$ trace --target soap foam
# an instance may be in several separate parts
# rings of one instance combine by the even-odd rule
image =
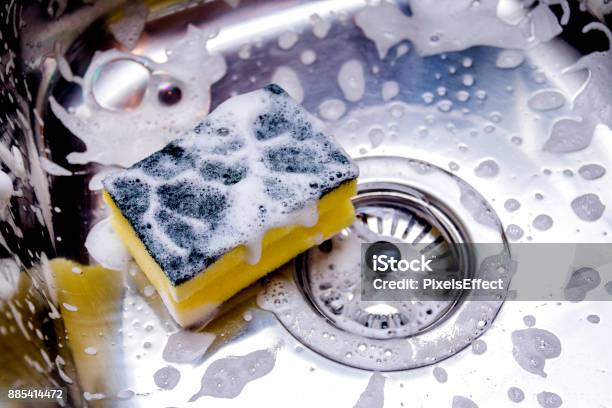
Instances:
[[[600,124],[612,129],[612,101],[607,90],[612,80],[612,54],[609,50],[594,52],[582,57],[574,64],[566,68],[564,72],[568,73],[586,70],[589,74],[579,93],[575,97],[572,104],[572,117],[558,119],[553,125],[548,139],[542,149],[553,153],[564,153],[580,151],[589,146],[592,140],[596,127]],[[608,27],[600,23],[589,23],[582,29],[584,33],[594,30],[601,30],[608,38],[612,44],[612,34]]]
[[[364,35],[375,43],[381,60],[385,57],[390,49],[406,39],[410,40],[419,55],[426,56],[453,51],[457,51],[480,45],[514,49],[525,49],[538,43],[547,41],[557,36],[563,30],[547,3],[541,3],[530,12],[525,14],[516,24],[511,24],[499,18],[497,11],[498,1],[444,0],[433,2],[426,0],[411,0],[410,5],[412,16],[405,15],[395,3],[381,2],[377,5],[366,7],[357,13],[355,20],[356,25],[363,31]],[[563,16],[562,23],[570,16]]]
[[[59,104],[53,97],[49,98],[51,110],[68,129],[85,143],[87,149],[83,152],[71,152],[66,159],[71,163],[83,164],[90,162],[128,167],[163,147],[167,143],[190,129],[207,114],[210,106],[210,86],[225,75],[226,63],[222,56],[210,55],[206,49],[206,43],[212,32],[189,26],[184,37],[167,50],[168,62],[157,63],[147,58],[116,50],[112,50],[96,53],[83,78],[79,82],[83,84],[82,92],[84,103],[76,109],[68,109]],[[164,106],[163,124],[160,120],[160,103],[158,99],[158,82],[164,80],[153,75],[141,104],[131,111],[116,111],[104,109],[97,104],[92,94],[92,87],[100,68],[106,64],[120,59],[126,59],[140,63],[152,72],[165,72],[181,84],[182,100],[171,106]],[[198,84],[188,88],[185,84]]]

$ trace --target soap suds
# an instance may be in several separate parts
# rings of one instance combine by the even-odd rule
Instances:
[[[541,3],[517,24],[509,24],[500,19],[497,14],[497,1],[447,0],[439,0],[433,3],[428,0],[414,0],[410,2],[411,16],[405,15],[396,4],[385,2],[364,8],[356,14],[355,22],[367,38],[375,42],[380,58],[383,59],[391,48],[406,39],[410,40],[419,55],[426,56],[452,51],[459,51],[478,45],[512,49],[524,49],[540,41],[545,42],[556,36],[563,30],[547,4]]]
[[[51,109],[65,127],[85,143],[87,149],[83,152],[72,152],[67,157],[68,163],[83,164],[90,162],[128,167],[158,150],[173,139],[189,130],[208,113],[210,105],[210,86],[225,75],[226,65],[222,56],[209,56],[205,44],[212,32],[189,26],[184,37],[169,48],[167,63],[157,63],[146,58],[115,50],[96,53],[82,80],[84,87],[82,91],[84,103],[76,109],[63,107],[51,96],[49,100]],[[158,100],[158,82],[166,80],[161,77],[152,77],[148,84],[149,90],[138,107],[130,111],[114,111],[101,108],[94,100],[91,90],[99,68],[116,59],[128,59],[143,65],[152,72],[166,72],[180,84],[197,84],[197,86],[181,86],[182,100],[171,106],[163,106],[164,112],[160,116],[160,104]]]
[[[612,100],[607,90],[612,82],[612,54],[609,50],[593,52],[582,57],[574,64],[566,68],[563,72],[568,73],[585,71],[589,74],[579,93],[572,102],[572,118],[560,118],[553,125],[548,139],[542,149],[553,153],[566,153],[580,151],[589,146],[598,125],[603,125],[609,128],[612,127],[612,111],[610,107]],[[593,30],[602,31],[612,42],[612,34],[607,26],[595,21],[584,26],[583,33]]]

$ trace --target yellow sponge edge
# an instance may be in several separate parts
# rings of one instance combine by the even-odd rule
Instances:
[[[108,192],[104,191],[104,199],[111,210],[111,225],[137,263],[157,290],[175,320],[183,326],[192,326],[205,320],[224,301],[263,276],[324,239],[329,238],[354,221],[354,210],[350,200],[356,191],[356,180],[352,180],[325,195],[317,204],[319,215],[318,223],[312,227],[306,227],[295,224],[268,230],[263,238],[261,258],[256,265],[246,263],[246,247],[240,246],[228,252],[206,269],[189,280],[177,286],[172,285],[161,268],[149,253],[129,222],[115,204]]]

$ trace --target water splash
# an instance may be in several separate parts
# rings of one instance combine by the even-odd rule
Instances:
[[[190,398],[190,402],[195,401],[203,396],[210,396],[218,398],[233,398],[239,395],[248,383],[262,377],[271,372],[275,364],[275,355],[274,351],[268,350],[258,350],[243,356],[232,356],[214,361],[207,369],[202,378],[200,390]]]
[[[544,371],[546,360],[558,357],[561,353],[561,342],[554,334],[546,330],[534,328],[514,331],[511,336],[513,347],[513,355],[516,362],[525,370],[531,373],[546,377],[547,375]]]

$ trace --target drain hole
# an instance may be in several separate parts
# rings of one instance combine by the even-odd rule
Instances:
[[[362,192],[353,200],[357,214],[355,223],[340,234],[302,255],[298,262],[298,281],[317,310],[340,329],[362,336],[381,339],[412,336],[431,328],[445,317],[457,302],[460,294],[455,291],[449,291],[443,300],[427,301],[416,299],[408,301],[361,301],[361,243],[387,242],[409,244],[419,253],[450,265],[456,265],[456,269],[468,274],[468,264],[453,252],[450,244],[461,241],[461,237],[444,226],[451,221],[434,218],[429,211],[428,202],[398,190],[380,190]]]

